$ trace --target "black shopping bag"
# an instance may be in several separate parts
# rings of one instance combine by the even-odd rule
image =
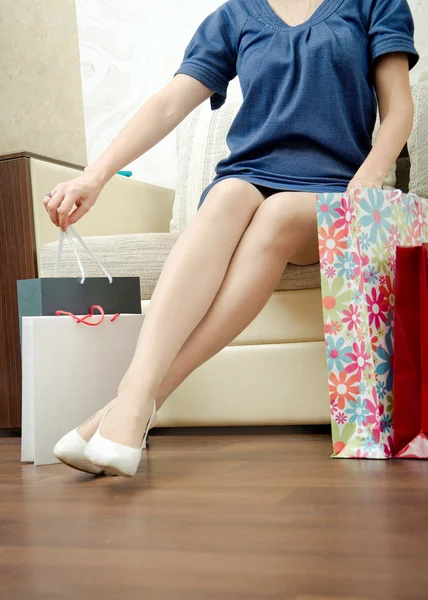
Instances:
[[[69,226],[66,232],[60,231],[56,265],[56,273],[59,273],[63,242],[65,236],[71,245],[76,257],[81,274],[81,278],[62,278],[58,277],[21,280],[17,281],[20,329],[23,316],[54,316],[57,310],[72,312],[76,315],[85,315],[89,313],[91,305],[101,305],[105,314],[141,314],[140,283],[139,277],[112,277],[93,254],[79,234],[75,231],[73,227]],[[104,273],[105,277],[86,277],[82,263],[78,254],[70,232],[76,237],[84,248],[98,264]]]

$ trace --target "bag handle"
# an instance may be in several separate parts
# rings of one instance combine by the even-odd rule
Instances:
[[[390,197],[390,200],[396,200],[401,197],[404,193],[402,190],[398,189],[394,189],[393,192]],[[406,194],[405,195],[409,196],[413,196],[417,199],[415,200],[420,200],[420,196],[413,192],[410,192]],[[395,197],[393,197],[394,192],[395,193],[398,192],[398,195]]]
[[[90,306],[90,313],[81,318],[77,317],[77,316],[70,312],[59,310],[55,312],[56,316],[64,315],[71,316],[75,320],[77,324],[82,323],[86,325],[94,327],[100,325],[104,321],[105,315],[104,311],[101,306],[97,305]],[[100,317],[99,321],[91,323],[86,320],[93,316],[96,308],[100,313]],[[117,313],[111,317],[109,321],[114,322],[120,315],[120,313]]]
[[[100,267],[108,279],[110,284],[113,282],[113,278],[107,271],[97,258],[96,258],[83,239],[72,226],[69,226],[65,232],[61,229],[60,230],[56,261],[55,276],[58,277],[60,272],[60,266],[62,254],[64,237],[66,237],[71,246],[76,257],[80,272],[82,277],[80,283],[83,284],[86,278],[86,274],[82,263],[72,238],[70,232],[75,236],[83,247],[90,255]]]

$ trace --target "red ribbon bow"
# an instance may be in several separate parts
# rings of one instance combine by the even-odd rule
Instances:
[[[95,326],[99,325],[104,321],[105,315],[104,311],[101,306],[94,305],[90,307],[90,312],[86,315],[81,318],[77,317],[77,316],[70,312],[58,310],[55,312],[56,316],[64,315],[71,316],[78,323],[83,323],[89,326]],[[86,320],[93,316],[96,308],[100,313],[100,319],[96,322],[91,323]],[[115,321],[120,314],[121,313],[117,313],[110,318],[111,322]]]

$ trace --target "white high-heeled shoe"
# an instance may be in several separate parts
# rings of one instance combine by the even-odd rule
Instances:
[[[55,445],[53,451],[54,455],[63,463],[75,469],[93,474],[100,474],[104,470],[94,465],[84,457],[84,451],[88,443],[88,442],[81,437],[77,430],[94,418],[98,413],[98,411],[83,423],[63,436]]]
[[[84,457],[92,464],[110,474],[126,476],[130,477],[136,474],[141,458],[143,449],[146,448],[146,441],[149,430],[156,419],[156,403],[154,400],[152,413],[146,428],[140,448],[135,448],[112,441],[102,436],[100,432],[105,418],[109,411],[107,411],[100,423],[97,430],[88,443],[84,451]]]

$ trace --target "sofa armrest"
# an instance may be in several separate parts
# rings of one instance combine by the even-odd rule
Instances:
[[[170,221],[172,217],[172,208],[175,192],[174,190],[138,181],[118,175],[115,175],[104,187],[95,205],[91,210],[76,226],[77,231],[83,236],[130,234],[153,232],[169,232]],[[52,224],[43,206],[43,199],[46,193],[59,183],[78,176],[81,171],[50,161],[31,157],[30,162],[32,195],[36,237],[36,243],[38,251],[42,245],[58,239],[58,228]]]

